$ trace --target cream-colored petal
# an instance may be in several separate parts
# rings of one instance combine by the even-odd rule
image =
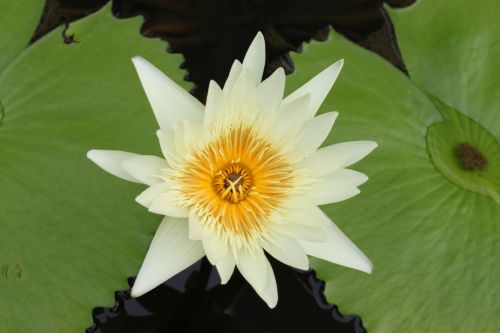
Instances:
[[[181,163],[181,157],[178,153],[175,141],[175,135],[173,130],[158,130],[156,133],[159,141],[162,152],[169,166],[176,167]]]
[[[263,248],[271,255],[278,260],[285,264],[299,269],[306,270],[309,268],[309,264],[308,259],[304,251],[297,241],[290,237],[279,232],[273,232],[263,243]]]
[[[223,90],[224,95],[228,96],[227,95],[231,94],[233,87],[241,73],[243,69],[243,65],[237,60],[235,60],[231,68],[227,78],[224,85]]]
[[[170,278],[196,262],[204,256],[203,248],[200,241],[193,241],[188,239],[188,224],[187,219],[182,219],[165,217],[158,228],[150,246],[145,259],[140,270],[131,292],[132,297],[138,297],[148,292]]]
[[[256,36],[252,42],[244,58],[243,62],[243,66],[250,72],[256,86],[261,82],[265,64],[265,43],[264,38],[261,32],[258,32]]]
[[[283,100],[283,104],[286,104],[303,95],[308,93],[311,94],[311,102],[308,109],[305,113],[306,115],[306,119],[313,117],[317,112],[338,76],[343,65],[343,60],[339,60],[339,61],[328,67]]]
[[[207,258],[213,265],[224,258],[228,254],[229,250],[228,247],[216,233],[211,233],[209,237],[204,238],[202,242]]]
[[[227,283],[233,274],[236,263],[235,259],[232,253],[228,252],[226,255],[223,259],[219,260],[215,265],[219,274],[219,276],[223,285]]]
[[[304,115],[310,102],[310,94],[306,94],[282,106],[277,112],[278,119],[271,124],[272,128],[271,134],[275,135],[276,139],[283,139],[288,141],[298,135],[298,134],[302,127],[305,120]]]
[[[183,123],[176,123],[173,130],[174,130],[174,134],[176,151],[178,156],[182,156],[184,155],[186,151],[185,147],[186,147],[185,141],[185,137],[184,132],[185,132],[185,128]]]
[[[266,275],[267,269],[266,262],[268,262],[263,251],[259,249],[259,250],[256,249],[252,254],[246,249],[244,248],[237,252],[237,259],[236,266],[243,276],[256,291],[263,291],[265,287],[266,281]]]
[[[278,108],[282,101],[284,91],[285,83],[285,73],[282,67],[279,67],[271,76],[258,85],[257,90],[258,107],[261,112],[271,112]]]
[[[151,204],[148,211],[158,214],[175,217],[189,217],[189,210],[186,208],[182,208],[175,205],[176,200],[173,198],[172,194],[168,193],[169,194],[164,194],[157,197]]]
[[[134,64],[145,92],[152,108],[159,125],[163,129],[171,129],[174,124],[186,120],[201,123],[203,118],[203,111],[204,107],[196,98],[189,94],[186,90],[179,86],[156,67],[141,57],[137,56],[132,58]]]
[[[122,167],[130,174],[141,182],[150,186],[162,182],[162,179],[160,178],[163,169],[168,168],[167,162],[163,159],[159,157],[150,155],[141,155],[132,157],[122,162]]]
[[[215,81],[211,80],[209,85],[204,115],[204,127],[206,130],[210,129],[217,117],[223,106],[224,99],[224,95],[222,90],[219,86]]]
[[[167,192],[171,186],[172,185],[166,182],[162,182],[157,184],[156,184],[149,187],[138,196],[135,199],[138,203],[147,208],[149,208],[152,202],[159,196]]]
[[[328,180],[320,181],[314,184],[313,185],[310,190],[308,199],[315,205],[322,205],[342,201],[350,198],[360,193],[360,190],[355,186],[347,181],[339,181],[335,180]]]
[[[248,113],[256,113],[257,109],[256,86],[254,85],[252,77],[247,68],[243,68],[239,76],[234,85],[230,96],[228,96],[226,104],[228,105],[224,110],[227,115],[237,114],[238,112],[245,116],[250,114]]]
[[[347,142],[336,144],[321,148],[312,154],[304,161],[304,165],[308,166],[314,170],[314,174],[318,176],[322,176],[332,172],[340,168],[343,168],[351,165],[362,159],[377,147],[377,143],[372,141],[354,141],[350,142]]]
[[[190,209],[189,214],[189,238],[195,240],[201,240],[207,237],[207,232],[202,224],[201,220],[199,216],[194,209]]]
[[[300,241],[300,243],[307,254],[334,263],[369,273],[371,273],[373,266],[371,262],[359,249],[354,243],[350,241],[344,233],[332,222],[329,226],[324,226],[325,233],[327,236],[327,241],[318,243],[316,242]]]
[[[276,230],[297,240],[305,240],[319,242],[326,240],[326,236],[322,227],[320,226],[314,226],[292,223],[289,223],[276,226],[275,227]]]
[[[202,138],[203,132],[203,124],[199,123],[188,122],[184,122],[184,139],[185,147],[186,151],[191,152],[198,147],[199,143]]]
[[[317,227],[322,225],[331,223],[330,219],[326,215],[320,208],[314,205],[310,204],[306,204],[290,212],[289,216],[285,217],[285,219],[290,221],[296,224],[300,224],[306,226],[312,226]]]
[[[317,150],[321,145],[327,137],[330,132],[333,125],[338,115],[338,112],[329,112],[320,115],[309,120],[304,123],[303,130],[303,134],[301,138],[297,144],[297,152],[301,155],[307,155],[311,154]]]
[[[140,155],[132,153],[120,151],[102,150],[90,150],[87,154],[88,158],[104,170],[113,175],[122,179],[134,182],[141,183],[141,181],[134,177],[125,170],[122,166],[123,161]]]
[[[339,169],[324,177],[329,181],[347,182],[357,187],[364,183],[368,180],[368,177],[364,174],[360,172],[348,169]]]
[[[259,296],[265,301],[269,308],[273,308],[277,305],[278,299],[278,293],[276,281],[274,273],[270,264],[267,258],[265,262],[266,266],[266,270],[265,274],[266,278],[265,284],[265,288],[261,291],[254,289]]]

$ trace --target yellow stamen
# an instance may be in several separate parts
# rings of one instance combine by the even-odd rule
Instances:
[[[241,125],[229,127],[216,136],[214,140],[201,149],[194,152],[183,167],[172,177],[180,186],[180,201],[183,206],[195,208],[204,223],[211,224],[215,223],[214,227],[233,236],[238,236],[236,242],[247,241],[261,233],[271,213],[280,208],[284,200],[294,185],[294,175],[292,165],[288,162],[287,158],[264,139],[258,136],[252,128]]]

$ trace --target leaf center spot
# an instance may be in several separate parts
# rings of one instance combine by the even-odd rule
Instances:
[[[485,156],[475,147],[469,143],[464,142],[459,144],[456,150],[457,157],[458,157],[462,168],[465,170],[474,171],[478,171],[483,170],[487,163]]]

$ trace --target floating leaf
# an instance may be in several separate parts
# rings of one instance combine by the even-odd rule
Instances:
[[[0,101],[6,114],[0,127],[0,248],[0,332],[81,332],[91,324],[91,309],[98,304],[111,306],[113,290],[126,287],[126,278],[137,272],[159,219],[134,203],[133,199],[140,191],[140,186],[111,177],[87,160],[86,153],[90,148],[123,149],[149,154],[160,154],[153,129],[157,127],[154,118],[129,59],[137,53],[149,59],[178,82],[182,82],[182,72],[178,68],[180,56],[165,56],[163,42],[141,38],[137,32],[142,19],[117,20],[112,17],[109,6],[94,15],[71,25],[67,35],[74,35],[74,43],[66,45],[61,38],[62,28],[57,29],[19,54],[0,74]],[[18,10],[12,19],[21,24],[25,13],[33,20],[34,14]],[[23,32],[22,36],[27,43],[30,36]]]
[[[327,281],[326,293],[330,301],[339,304],[341,311],[361,315],[368,332],[493,332],[500,326],[500,268],[496,263],[500,254],[500,206],[493,191],[498,195],[500,118],[497,114],[500,61],[499,25],[495,23],[499,7],[493,0],[482,3],[443,1],[438,4],[422,0],[416,6],[401,12],[395,22],[403,53],[418,87],[383,60],[335,35],[327,44],[314,43],[302,54],[295,57],[297,73],[289,79],[291,91],[310,74],[318,71],[339,58],[345,58],[345,68],[324,105],[323,112],[333,109],[340,112],[336,127],[327,143],[364,139],[378,141],[379,148],[355,168],[371,176],[359,196],[343,203],[323,207],[325,211],[374,262],[374,273],[370,276],[319,261],[312,263],[321,278]],[[467,143],[483,156],[487,162],[483,169],[462,170],[459,148],[461,143]],[[460,177],[462,183],[456,181],[436,162],[439,158]],[[447,132],[446,149],[432,147],[438,136],[443,137],[444,126]],[[474,190],[462,182],[479,186],[482,190]]]
[[[43,2],[39,0],[17,0],[15,1],[3,1],[0,13],[0,73],[9,63],[13,59],[27,46],[39,20],[43,6]]]

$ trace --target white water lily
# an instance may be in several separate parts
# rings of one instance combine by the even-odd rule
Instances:
[[[349,199],[359,193],[358,187],[368,179],[364,174],[345,168],[364,157],[377,146],[373,141],[346,142],[320,148],[337,117],[336,111],[314,116],[339,74],[343,61],[336,62],[283,100],[285,74],[281,67],[261,83],[265,61],[265,42],[260,32],[252,43],[242,63],[235,61],[222,90],[214,81],[210,82],[206,106],[202,104],[143,58],[133,57],[133,62],[160,127],[157,133],[164,158],[118,151],[90,150],[87,156],[103,169],[120,178],[150,186],[135,199],[152,212],[165,216],[158,228],[132,290],[132,297],[141,296],[205,256],[217,268],[222,284],[227,283],[236,267],[271,309],[277,304],[278,295],[275,277],[265,252],[287,265],[304,270],[309,268],[308,255],[369,273],[373,270],[371,262],[317,206]]]

